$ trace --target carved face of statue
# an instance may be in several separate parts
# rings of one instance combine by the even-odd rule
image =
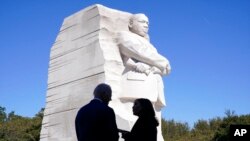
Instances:
[[[134,14],[130,20],[129,27],[131,32],[135,33],[143,37],[146,37],[148,32],[149,25],[148,18],[143,14],[135,14],[135,16]]]

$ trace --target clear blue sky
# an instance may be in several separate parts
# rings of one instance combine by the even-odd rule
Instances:
[[[250,113],[250,0],[166,0],[162,1],[144,0],[142,1],[128,0],[31,0],[0,0],[0,106],[6,107],[7,112],[13,111],[17,114],[30,117],[34,116],[45,104],[47,84],[48,66],[50,49],[58,33],[64,18],[90,5],[97,3],[116,9],[133,13],[145,13],[150,18],[150,31],[151,41],[162,55],[166,56],[170,60],[172,68],[172,72],[169,76],[164,78],[167,107],[163,109],[163,117],[167,119],[174,119],[181,122],[187,122],[191,125],[199,119],[203,119],[207,120],[218,116],[223,117],[226,109],[234,110],[238,115]]]

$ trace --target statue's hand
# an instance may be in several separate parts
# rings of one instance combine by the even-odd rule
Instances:
[[[149,70],[152,70],[150,71],[154,73],[152,74],[158,74],[162,76],[163,74],[163,73],[160,69],[156,67],[153,67]]]
[[[150,69],[151,68],[147,65],[143,63],[139,62],[137,63],[136,64],[135,70],[138,72],[143,73],[145,73],[147,75],[151,72]]]
[[[169,75],[171,71],[171,67],[169,63],[165,66],[167,67],[164,69],[164,74],[168,75],[168,73]]]

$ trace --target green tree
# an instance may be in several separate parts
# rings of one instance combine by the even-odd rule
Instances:
[[[1,124],[2,123],[6,120],[7,116],[5,112],[5,107],[1,107],[0,105],[0,126]]]
[[[39,141],[39,137],[40,133],[42,120],[43,116],[43,109],[36,114],[35,117],[31,118],[27,117],[23,117],[15,114],[13,111],[9,113],[10,114],[5,113],[5,108],[1,107],[0,110],[1,115],[5,115],[5,119],[1,121],[3,121],[0,125],[0,141]]]
[[[168,120],[162,119],[162,129],[164,140],[169,141],[185,141],[189,139],[189,129],[190,131],[188,124],[186,123],[175,122],[174,120],[166,121]]]
[[[205,120],[198,120],[194,125],[194,127],[191,132],[192,140],[201,141],[210,141],[212,139],[213,135],[213,131],[211,130],[209,122]]]
[[[226,116],[222,118],[219,117],[213,118],[207,121],[208,120],[199,120],[195,122],[194,127],[190,129],[187,123],[182,123],[176,122],[173,120],[169,120],[162,119],[162,130],[165,141],[228,141],[229,139],[229,133],[230,125],[239,124],[246,125],[250,125],[250,114],[244,115],[239,115],[241,116],[236,115],[234,111],[226,110],[225,113]]]
[[[215,134],[213,138],[213,140],[220,141],[225,141],[229,140],[230,126],[231,125],[236,125],[234,124],[243,125],[249,125],[250,123],[250,114],[238,116],[238,114],[237,116],[233,110],[233,112],[229,110],[225,111],[226,117],[224,117],[220,124],[220,125],[215,132]]]
[[[35,141],[39,141],[40,137],[40,134],[42,122],[44,112],[44,108],[43,108],[34,116],[36,117],[32,118],[31,123],[32,123],[30,127],[26,130],[27,134],[29,134],[30,137]]]
[[[1,107],[0,105],[0,141],[1,141],[4,136],[4,134],[5,128],[4,130],[5,126],[4,128],[4,122],[6,121],[7,115],[5,111],[5,107]]]

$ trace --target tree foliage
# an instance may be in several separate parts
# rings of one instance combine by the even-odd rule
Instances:
[[[15,114],[13,111],[7,114],[5,111],[5,108],[0,106],[0,141],[39,141],[39,136],[40,134],[43,111],[43,109],[34,117],[33,118],[23,117]]]
[[[229,131],[230,125],[237,124],[250,125],[250,114],[244,115],[239,115],[241,116],[236,115],[234,111],[227,110],[225,113],[226,116],[222,118],[218,117],[208,120],[199,120],[194,124],[193,129],[189,127],[188,123],[183,123],[172,120],[168,120],[162,119],[162,133],[165,141],[229,141]],[[15,112],[6,113],[5,108],[0,106],[0,141],[39,141],[41,127],[44,109],[41,109],[35,116],[31,118],[27,117],[23,117],[15,114]]]
[[[164,119],[162,119],[162,131],[164,139],[168,141],[184,141],[188,140],[189,136],[190,132],[189,134],[190,130],[189,127],[187,123],[184,123],[176,122],[173,120],[168,121]]]
[[[226,116],[222,118],[218,117],[208,120],[199,120],[195,123],[193,128],[191,129],[189,128],[187,123],[182,123],[171,120],[168,121],[163,119],[162,122],[162,128],[163,136],[166,141],[228,141],[229,139],[230,125],[238,124],[241,125],[250,125],[250,114],[244,115],[239,115],[241,116],[236,115],[234,111],[227,110],[226,113],[225,111]]]

